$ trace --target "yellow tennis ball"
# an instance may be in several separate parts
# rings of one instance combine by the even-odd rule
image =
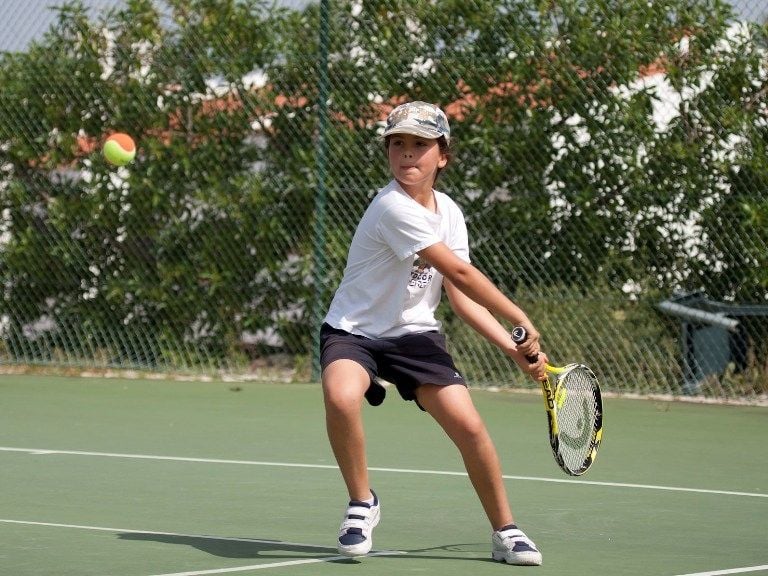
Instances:
[[[111,163],[117,166],[123,166],[132,161],[136,154],[136,147],[133,139],[128,135],[124,133],[114,133],[108,137],[103,147],[103,153],[106,159]]]

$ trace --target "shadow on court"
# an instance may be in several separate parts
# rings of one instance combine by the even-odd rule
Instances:
[[[335,547],[312,546],[290,543],[278,540],[269,540],[226,538],[211,536],[195,536],[149,533],[119,533],[118,538],[122,540],[147,541],[178,545],[191,546],[201,551],[215,556],[238,559],[256,558],[261,557],[300,559],[308,555],[316,556],[339,556]],[[395,553],[381,556],[389,559],[415,557],[422,559],[486,561],[491,562],[490,558],[478,556],[476,543],[469,544],[454,544],[418,549],[406,550],[404,554]],[[361,560],[353,558],[330,560],[334,563],[357,563]],[[455,554],[438,554],[441,551]]]
[[[268,554],[270,558],[300,558],[306,555],[338,555],[336,549],[331,547],[311,546],[289,543],[277,540],[239,539],[234,538],[230,539],[213,536],[195,536],[148,533],[119,533],[118,538],[122,540],[147,541],[178,545],[190,546],[212,555],[229,558],[255,558]],[[274,554],[283,552],[286,554]]]
[[[487,545],[475,543],[465,543],[463,544],[450,544],[439,546],[417,549],[406,550],[407,555],[401,556],[388,556],[388,558],[413,558],[437,560],[462,560],[474,562],[485,562],[496,563],[490,557],[490,552]],[[440,554],[440,552],[452,553],[454,554]]]

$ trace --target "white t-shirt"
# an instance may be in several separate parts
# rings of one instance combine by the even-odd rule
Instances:
[[[455,202],[443,193],[434,191],[438,213],[431,212],[413,199],[393,180],[375,196],[359,223],[350,246],[344,275],[324,321],[337,329],[371,338],[388,337],[440,329],[441,323],[433,316],[441,298],[442,274],[419,258],[417,252],[441,241],[454,251],[459,258],[470,262],[466,224],[461,210]]]

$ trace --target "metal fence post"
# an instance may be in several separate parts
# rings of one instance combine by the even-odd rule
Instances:
[[[316,157],[316,173],[317,187],[315,199],[314,258],[313,274],[314,282],[313,322],[312,379],[316,381],[320,379],[319,330],[323,315],[324,293],[325,292],[322,279],[325,266],[325,222],[326,200],[326,147],[328,85],[329,4],[329,0],[320,0],[320,19],[318,75],[318,127]]]

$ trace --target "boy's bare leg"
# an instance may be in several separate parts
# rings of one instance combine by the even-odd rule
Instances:
[[[514,522],[507,496],[498,455],[486,427],[472,401],[468,389],[461,385],[421,385],[416,392],[418,401],[440,425],[458,448],[462,457],[470,479],[494,531]]]
[[[350,499],[364,501],[371,497],[368,473],[364,430],[362,416],[362,408],[364,395],[370,383],[369,374],[357,363],[350,360],[336,360],[324,369],[322,378],[326,417],[326,428],[331,447],[348,490]]]

